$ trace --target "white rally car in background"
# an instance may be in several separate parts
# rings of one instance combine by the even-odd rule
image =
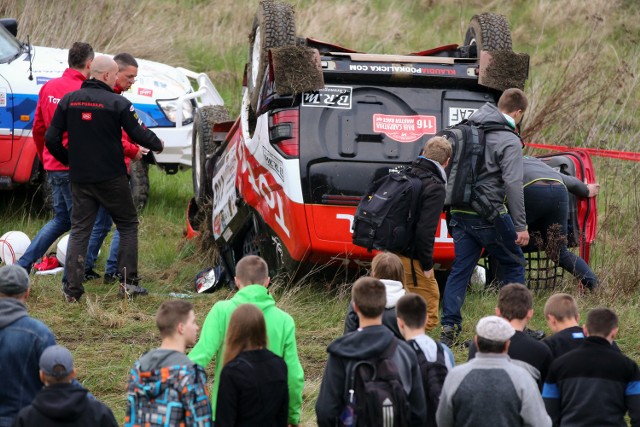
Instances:
[[[17,23],[14,19],[0,19],[0,34],[0,190],[12,189],[16,184],[38,185],[45,180],[32,137],[34,114],[40,88],[48,80],[59,77],[67,67],[68,50],[34,46],[16,39]],[[137,81],[124,95],[133,103],[139,116],[146,126],[152,129],[165,143],[165,151],[155,156],[155,163],[167,173],[172,174],[192,166],[192,142],[193,118],[197,109],[207,106],[224,105],[223,100],[206,74],[141,59],[137,59],[139,65]],[[133,162],[131,173],[134,201],[139,208],[145,205],[149,188],[148,174],[148,162]],[[147,161],[154,162],[153,156]]]

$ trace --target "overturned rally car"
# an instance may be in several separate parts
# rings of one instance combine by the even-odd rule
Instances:
[[[416,158],[427,139],[437,132],[466,118],[486,102],[495,103],[507,87],[523,87],[528,74],[528,56],[513,53],[508,23],[503,16],[491,14],[476,15],[471,21],[462,45],[449,45],[406,55],[367,54],[311,39],[297,39],[291,5],[270,1],[261,3],[254,21],[244,82],[241,115],[235,122],[196,116],[196,124],[208,121],[210,125],[194,136],[194,153],[200,153],[200,165],[194,167],[194,185],[196,196],[190,205],[187,216],[191,221],[210,198],[212,202],[212,235],[226,268],[232,272],[236,261],[246,254],[260,254],[272,268],[295,272],[301,266],[332,264],[353,267],[367,265],[374,254],[352,244],[353,219],[357,204],[373,180],[407,165]],[[574,201],[571,215],[574,245],[581,243],[586,251],[593,237],[595,215],[595,206],[585,200],[578,204]],[[553,166],[579,178],[594,179],[590,158],[582,153],[565,153],[548,159]],[[445,271],[450,268],[454,255],[452,238],[448,235],[444,213],[436,234],[434,261],[436,270]],[[491,68],[492,63],[506,63],[518,71],[512,75]],[[197,113],[213,114],[205,109]]]

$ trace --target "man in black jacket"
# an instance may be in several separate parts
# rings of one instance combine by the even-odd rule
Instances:
[[[640,371],[636,362],[616,350],[612,345],[618,331],[618,317],[612,310],[605,308],[595,308],[589,312],[584,330],[587,337],[579,347],[554,360],[545,381],[542,396],[546,407],[554,426],[626,426],[625,414],[628,413],[631,427],[640,425]]]
[[[105,405],[97,400],[89,397],[86,389],[72,384],[75,374],[72,355],[65,347],[55,345],[47,348],[40,357],[40,377],[45,387],[39,391],[31,405],[22,409],[14,421],[13,427],[67,426],[69,427],[76,426],[117,427],[118,425],[111,410]]]
[[[409,407],[407,426],[424,426],[426,422],[426,411],[434,408],[425,409],[425,400],[420,371],[414,350],[405,342],[398,340],[388,328],[382,325],[382,315],[386,301],[386,292],[384,284],[377,279],[370,277],[362,277],[356,281],[352,289],[352,302],[359,319],[359,329],[337,339],[330,344],[327,350],[329,354],[316,404],[317,424],[321,427],[338,425],[339,418],[345,425],[350,424],[344,410],[349,402],[348,389],[353,388],[355,392],[352,396],[356,416],[364,416],[357,411],[366,400],[364,395],[358,395],[358,379],[351,379],[358,364],[363,361],[378,362],[384,355],[388,355],[397,375],[394,379],[401,384]],[[401,414],[393,412],[387,416],[392,419],[396,417],[402,418]],[[357,425],[366,425],[361,418]]]
[[[446,192],[446,175],[444,169],[447,165],[452,153],[452,147],[446,138],[440,137],[433,137],[428,140],[423,149],[420,156],[414,161],[410,171],[422,180],[422,186],[414,239],[409,250],[403,253],[398,254],[403,264],[405,275],[404,283],[406,291],[420,294],[427,303],[427,316],[426,331],[430,330],[437,326],[438,322],[439,302],[440,296],[438,284],[435,278],[433,268],[433,252],[436,232],[439,224],[444,204]]]
[[[541,390],[550,365],[553,359],[551,350],[544,344],[523,332],[533,315],[533,295],[527,287],[521,284],[508,284],[500,289],[496,311],[496,315],[501,317],[508,321],[515,331],[510,340],[510,345],[507,353],[514,363],[522,367],[531,374]],[[473,341],[469,348],[469,361],[476,356],[477,348]]]
[[[137,273],[138,253],[138,221],[128,182],[122,143],[122,128],[137,144],[158,152],[162,151],[163,143],[153,132],[141,125],[134,108],[127,99],[114,93],[112,89],[116,81],[118,66],[110,57],[100,56],[94,59],[91,66],[91,79],[84,82],[80,90],[65,95],[60,102],[45,136],[46,146],[54,157],[70,167],[70,179],[72,187],[72,205],[71,231],[66,260],[67,282],[63,282],[63,293],[68,302],[76,302],[83,295],[84,260],[92,227],[100,205],[104,206],[115,222],[121,236],[121,243],[118,255],[118,270],[123,279],[120,295],[147,294],[147,290],[139,286]],[[62,136],[64,132],[68,132],[68,149],[62,145]]]

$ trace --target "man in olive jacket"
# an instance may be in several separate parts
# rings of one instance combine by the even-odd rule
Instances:
[[[264,314],[267,329],[268,343],[268,349],[284,359],[288,370],[289,404],[288,423],[296,426],[299,422],[304,381],[303,370],[298,357],[295,335],[295,324],[293,318],[288,314],[275,306],[275,302],[272,296],[268,294],[267,288],[270,282],[267,263],[258,256],[251,255],[241,259],[236,266],[236,272],[235,283],[239,290],[230,300],[220,301],[213,306],[204,323],[199,340],[188,356],[193,362],[206,367],[215,355],[216,359],[215,379],[211,395],[212,413],[216,413],[217,398],[220,374],[223,366],[224,342],[230,319],[233,312],[240,304],[249,303],[256,305]]]

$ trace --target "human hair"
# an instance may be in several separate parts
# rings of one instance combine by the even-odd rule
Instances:
[[[242,352],[248,350],[263,348],[267,346],[267,338],[266,325],[263,313],[259,308],[252,304],[240,304],[234,311],[230,319],[226,335],[225,346],[223,357],[224,366],[237,357]]]
[[[371,266],[371,276],[380,279],[385,279],[398,281],[404,284],[404,268],[401,260],[397,255],[390,252],[380,252],[373,258]]]
[[[524,285],[517,283],[512,283],[506,285],[500,289],[498,300],[498,309],[499,307],[501,317],[510,320],[516,319],[520,320],[525,319],[528,313],[533,307],[533,297],[531,291]]]
[[[171,300],[161,304],[156,314],[156,324],[159,330],[161,337],[164,338],[174,334],[179,323],[187,322],[190,313],[193,309],[193,305],[187,301],[179,300]]]
[[[354,284],[352,290],[352,299],[360,312],[365,318],[372,319],[376,318],[382,315],[386,304],[386,289],[384,284],[378,279],[371,277],[360,277]]]
[[[128,53],[124,52],[118,54],[113,57],[113,59],[118,65],[120,71],[125,70],[128,66],[132,66],[137,68],[139,67],[138,63],[134,57]]]
[[[44,378],[44,383],[48,385],[57,384],[61,384],[70,383],[73,379],[73,372],[63,376],[55,376],[49,375],[43,372],[42,374]],[[61,365],[55,365],[53,369],[54,373],[66,372],[67,369]]]
[[[492,340],[477,336],[477,348],[479,352],[484,353],[500,353],[504,352],[507,342],[501,342]]]
[[[444,165],[451,156],[452,154],[452,146],[446,138],[438,136],[436,136],[429,139],[425,144],[422,151],[422,156],[423,156]]]
[[[427,302],[421,295],[413,293],[407,293],[398,300],[396,306],[396,314],[397,318],[402,319],[409,328],[414,329],[421,329],[425,327],[427,316]]]
[[[86,66],[88,61],[93,60],[95,55],[94,51],[91,45],[87,43],[81,42],[74,42],[72,46],[68,52],[68,64],[70,68],[77,69],[84,69]]]
[[[504,91],[499,100],[497,105],[499,110],[505,113],[511,113],[520,110],[523,112],[525,112],[528,106],[528,101],[526,96],[524,92],[517,88],[511,88]]]
[[[236,277],[240,282],[242,286],[247,286],[253,284],[264,284],[269,277],[268,266],[266,262],[261,257],[254,255],[249,255],[242,258],[236,265]]]
[[[562,321],[570,319],[578,319],[579,313],[575,299],[571,295],[564,293],[558,293],[549,297],[544,306],[544,313],[545,317],[551,315],[555,317],[558,321]]]
[[[610,309],[601,307],[592,309],[588,314],[586,322],[586,327],[590,336],[597,336],[605,338],[618,326],[618,317],[614,311]]]

